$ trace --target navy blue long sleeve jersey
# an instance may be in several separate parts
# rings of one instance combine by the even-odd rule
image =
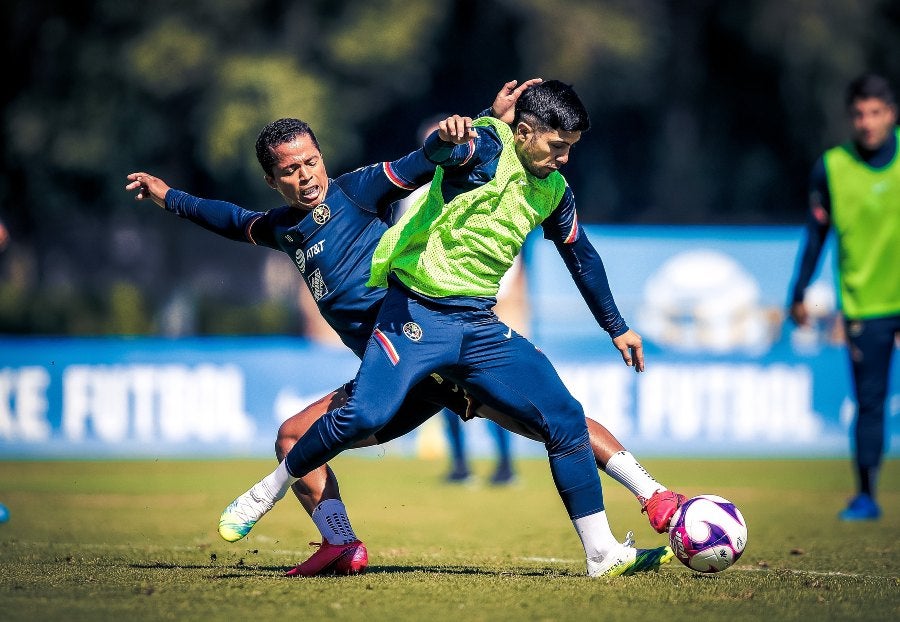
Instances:
[[[166,209],[224,237],[283,251],[291,257],[307,284],[323,317],[348,347],[361,357],[371,333],[385,290],[366,286],[370,271],[372,253],[391,220],[392,205],[416,188],[430,181],[437,163],[446,168],[445,191],[451,193],[463,192],[489,180],[494,174],[501,147],[498,136],[490,129],[480,128],[479,139],[457,146],[441,141],[434,132],[422,148],[397,160],[366,166],[329,180],[328,190],[322,203],[309,212],[285,205],[265,212],[252,211],[224,201],[202,199],[172,188],[165,196]],[[560,205],[543,224],[545,237],[553,241],[600,325],[614,337],[628,330],[613,301],[602,261],[578,224],[572,192],[568,187]]]
[[[370,165],[329,180],[328,189],[323,201],[310,212],[285,205],[263,213],[249,210],[227,202],[202,199],[174,189],[168,191],[165,198],[166,209],[225,237],[283,251],[291,257],[304,278],[323,316],[345,344],[361,357],[385,291],[366,287],[373,251],[390,220],[392,204],[432,178],[435,166],[421,149],[397,160]],[[441,149],[438,155],[452,161],[452,149]]]

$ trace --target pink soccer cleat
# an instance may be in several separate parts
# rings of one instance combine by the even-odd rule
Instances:
[[[650,523],[654,530],[660,533],[664,533],[668,530],[670,521],[672,517],[677,510],[686,500],[686,496],[667,490],[658,490],[642,505],[642,512],[646,512]]]
[[[310,545],[320,547],[307,560],[288,571],[284,576],[293,577],[298,576],[307,577],[329,575],[350,575],[361,574],[366,570],[368,563],[367,549],[361,541],[357,540],[347,544],[334,545],[324,540],[322,543],[311,542]]]

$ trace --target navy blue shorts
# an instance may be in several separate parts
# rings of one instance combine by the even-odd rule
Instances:
[[[449,380],[441,378],[436,374],[432,374],[422,381],[413,386],[407,394],[399,410],[374,436],[379,444],[385,443],[400,437],[420,426],[428,419],[445,409],[465,420],[468,404],[465,391]],[[344,390],[349,397],[355,392],[355,380],[344,385]]]
[[[492,310],[436,304],[409,294],[393,284],[388,290],[364,356],[352,398],[343,409],[355,424],[378,430],[386,424],[392,413],[400,412],[411,389],[434,373],[463,387],[481,402],[508,414],[541,434],[551,455],[570,451],[588,439],[582,407],[569,392],[545,355],[526,339],[503,324]]]
[[[553,480],[571,519],[603,510],[602,492],[582,407],[569,392],[547,358],[529,341],[503,324],[490,308],[444,304],[416,297],[397,285],[391,283],[381,307],[373,333],[367,345],[352,394],[344,405],[323,415],[293,447],[286,458],[289,473],[299,477],[326,462],[345,449],[372,435],[386,436],[386,427],[403,408],[411,391],[435,373],[458,384],[482,402],[502,412],[537,432],[545,441]]]

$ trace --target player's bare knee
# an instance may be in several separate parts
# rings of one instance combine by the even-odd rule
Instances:
[[[299,437],[295,434],[293,432],[287,422],[284,422],[279,428],[275,442],[275,455],[279,462],[284,459],[287,454],[296,443]]]

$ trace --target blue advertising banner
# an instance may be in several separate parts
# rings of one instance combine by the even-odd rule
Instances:
[[[602,255],[619,308],[631,326],[645,338],[647,372],[639,375],[627,368],[595,322],[551,243],[536,237],[527,241],[525,267],[531,339],[548,354],[588,415],[610,428],[629,448],[643,455],[848,455],[855,409],[834,291],[830,257],[808,295],[816,317],[812,328],[798,329],[785,319],[787,294],[801,235],[800,228],[704,227],[588,227],[587,233]],[[317,345],[303,339],[250,337],[167,339],[141,338],[73,339],[0,337],[0,458],[130,456],[272,456],[275,434],[281,421],[355,376],[359,361],[345,348]],[[418,431],[387,446],[363,452],[437,457],[447,454],[440,418],[434,418]],[[900,451],[900,365],[894,364],[887,408],[887,440],[892,455]],[[467,445],[473,455],[492,455],[494,445],[483,420],[466,423]],[[544,456],[542,444],[516,437],[515,455]]]
[[[827,248],[806,298],[813,319],[810,327],[798,328],[786,317],[790,284],[803,232],[800,227],[707,227],[619,226],[586,228],[587,234],[602,256],[617,305],[628,322],[644,339],[647,371],[639,376],[624,367],[605,334],[599,329],[553,246],[535,235],[526,247],[532,340],[553,359],[570,389],[582,402],[588,415],[604,423],[631,447],[647,452],[717,454],[819,454],[846,455],[850,450],[849,430],[855,416],[849,366],[835,292],[832,239]],[[894,363],[887,403],[887,445],[894,455],[900,450],[900,364]]]
[[[0,457],[117,455],[122,456],[172,455],[185,456],[273,455],[275,434],[282,420],[354,377],[359,361],[347,350],[313,345],[304,340],[287,338],[105,339],[0,339]]]

